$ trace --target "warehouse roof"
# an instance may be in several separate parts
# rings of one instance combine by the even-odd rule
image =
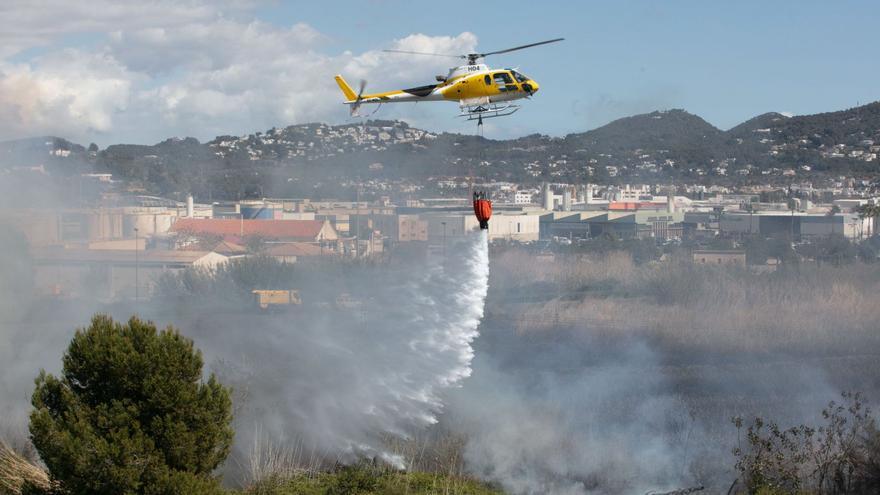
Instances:
[[[264,237],[280,239],[315,240],[329,240],[336,239],[336,233],[327,221],[313,220],[260,220],[183,218],[177,221],[170,229],[174,232],[190,232],[194,234],[206,234],[219,235],[225,237],[242,237],[258,235]]]
[[[151,264],[193,264],[210,255],[215,258],[219,257],[224,259],[227,257],[208,251],[182,251],[160,250],[101,250],[50,248],[39,248],[33,250],[33,258],[36,263],[52,263],[63,262],[132,264],[137,263],[144,265]]]

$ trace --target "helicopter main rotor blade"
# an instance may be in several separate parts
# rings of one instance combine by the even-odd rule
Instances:
[[[464,56],[460,55],[443,54],[423,52],[400,50],[387,49],[381,51],[391,53],[414,54],[417,55],[433,56],[452,58],[465,58]]]
[[[529,44],[507,49],[478,54],[480,58],[487,57],[485,56],[506,53],[527,48],[542,45],[562,41],[566,38],[555,38],[557,39],[548,40],[540,42],[534,43]]]

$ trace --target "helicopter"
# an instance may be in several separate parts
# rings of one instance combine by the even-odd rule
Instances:
[[[411,88],[371,94],[363,94],[367,82],[361,79],[359,89],[356,93],[341,75],[336,75],[335,79],[346,99],[344,104],[349,105],[352,116],[359,116],[358,111],[363,104],[380,104],[396,102],[451,101],[459,103],[460,111],[458,116],[470,120],[477,120],[480,126],[484,118],[502,117],[514,114],[521,107],[514,101],[533,96],[541,88],[537,82],[514,69],[491,69],[480,61],[487,56],[501,54],[541,45],[563,41],[563,37],[506,49],[482,53],[475,53],[456,55],[398,50],[383,50],[384,52],[417,55],[458,58],[466,60],[466,65],[451,68],[446,76],[436,75],[437,83]]]

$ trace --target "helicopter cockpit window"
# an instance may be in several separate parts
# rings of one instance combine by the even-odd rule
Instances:
[[[516,71],[511,71],[511,72],[517,81],[521,83],[528,81],[528,78],[520,73]]]
[[[494,73],[494,79],[495,83],[500,91],[515,91],[517,88],[515,84],[509,74],[505,72]]]
[[[484,78],[485,84],[488,86],[492,84],[492,80],[490,75],[486,74]]]

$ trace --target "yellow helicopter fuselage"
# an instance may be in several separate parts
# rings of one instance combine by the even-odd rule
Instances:
[[[438,76],[441,81],[437,84],[380,93],[364,94],[358,99],[358,95],[339,74],[335,78],[346,99],[345,104],[356,105],[371,103],[380,103],[431,101],[449,101],[458,102],[462,107],[489,104],[514,100],[531,96],[540,89],[538,83],[513,69],[491,69],[482,63],[453,68],[445,78]]]

